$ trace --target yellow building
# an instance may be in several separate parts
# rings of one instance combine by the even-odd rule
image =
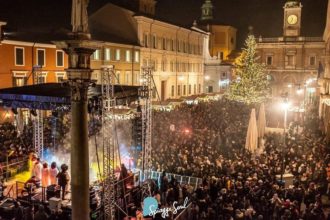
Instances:
[[[116,83],[123,85],[140,85],[140,50],[138,46],[121,44],[108,42],[100,42],[101,48],[95,51],[91,59],[91,67],[94,71],[93,72],[93,79],[94,79],[101,83],[101,70],[102,66],[106,66],[113,65],[115,70],[116,78]]]
[[[182,27],[163,21],[152,18],[154,12],[155,0],[140,0],[139,14],[114,4],[108,3],[96,12],[90,18],[90,26],[93,39],[105,42],[117,42],[115,43],[100,43],[105,45],[103,49],[96,51],[92,60],[92,68],[96,70],[94,75],[97,79],[99,75],[97,70],[103,65],[110,64],[114,64],[119,80],[119,84],[137,85],[139,82],[140,73],[143,67],[152,67],[154,71],[153,76],[156,89],[153,98],[164,100],[171,98],[178,98],[182,96],[188,96],[202,93],[204,68],[203,63],[203,47],[206,36],[205,32],[195,29]],[[104,58],[109,51],[111,58],[106,63]],[[104,49],[109,49],[107,53]]]
[[[236,49],[236,39],[237,29],[231,26],[221,25],[209,25],[210,39],[210,43],[209,47],[211,56],[214,57],[216,56],[222,60],[227,60],[229,55],[232,51]]]

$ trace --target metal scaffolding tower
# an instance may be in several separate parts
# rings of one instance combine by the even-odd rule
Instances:
[[[44,144],[43,133],[43,114],[42,110],[36,110],[35,112],[33,124],[34,142],[35,153],[36,153],[38,157],[42,159],[43,157],[43,148]],[[35,84],[39,84],[43,83],[42,67],[40,66],[34,66],[33,69],[33,75]]]
[[[106,220],[115,218],[116,194],[114,185],[116,180],[115,174],[116,158],[116,151],[119,149],[116,149],[114,139],[114,124],[113,109],[116,104],[114,94],[114,73],[113,66],[104,66],[101,71],[102,91],[102,124],[103,146],[103,171],[104,183],[103,187],[104,193],[104,211]]]
[[[151,179],[152,160],[151,162],[152,154],[151,138],[152,134],[152,109],[153,77],[153,67],[142,67],[142,87],[141,91],[142,109],[142,136],[143,158],[143,166],[142,168],[144,176],[144,180]]]

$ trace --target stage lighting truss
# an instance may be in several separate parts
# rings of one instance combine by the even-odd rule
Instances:
[[[146,180],[151,178],[150,173],[151,175],[152,163],[152,148],[151,144],[152,128],[152,104],[153,82],[153,67],[142,67],[142,87],[140,97],[141,97],[142,113],[142,136],[143,158],[143,179]]]
[[[115,173],[115,169],[119,161],[119,150],[117,145],[115,145],[114,135],[115,131],[114,126],[114,117],[112,117],[114,114],[113,110],[116,104],[114,93],[114,87],[115,77],[114,70],[113,66],[104,66],[101,71],[102,91],[102,124],[103,146],[103,181],[104,198],[103,196],[105,218],[106,220],[110,219],[114,219],[115,215],[116,206],[118,207],[116,203],[117,198],[116,197],[115,184],[116,180]]]
[[[43,159],[43,149],[44,145],[43,128],[43,111],[41,110],[36,110],[36,114],[34,117],[33,124],[34,140],[34,144],[35,152],[38,156],[39,158]],[[43,75],[41,66],[34,66],[33,69],[33,73],[34,81],[36,84],[40,84],[43,83]]]

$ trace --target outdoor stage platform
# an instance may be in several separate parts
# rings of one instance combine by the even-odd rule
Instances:
[[[46,84],[41,84],[10,88],[0,89],[0,106],[16,109],[19,108],[23,108],[43,110],[49,110],[70,109],[70,104],[71,90],[69,85],[65,83],[44,83]],[[135,86],[115,85],[114,87],[116,100],[118,105],[124,105],[132,102],[138,100],[139,96],[139,90],[140,86]],[[89,87],[88,95],[89,99],[93,99],[97,98],[101,96],[101,85],[95,84]]]

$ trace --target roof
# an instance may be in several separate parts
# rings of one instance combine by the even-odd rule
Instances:
[[[1,105],[6,107],[15,108],[26,108],[33,109],[52,110],[64,107],[70,107],[71,88],[66,84],[60,83],[45,83],[47,84],[30,85],[28,86],[0,89],[0,100],[2,101]],[[123,103],[134,101],[138,98],[138,94],[139,86],[127,86],[115,85],[115,96],[119,103]],[[94,87],[90,87],[88,93],[89,98],[96,97],[101,95],[101,85],[97,85]]]
[[[89,21],[91,34],[94,40],[98,40],[116,43],[128,44],[139,45],[137,30],[137,25],[136,21],[134,17],[134,12],[119,6],[109,3],[108,3],[94,13],[90,15]]]

